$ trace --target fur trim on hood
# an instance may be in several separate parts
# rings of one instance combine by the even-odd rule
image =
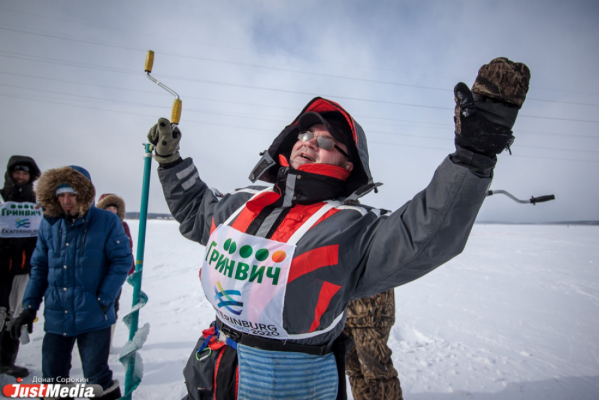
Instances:
[[[61,217],[64,213],[56,195],[56,189],[62,183],[67,183],[78,193],[77,208],[78,215],[84,215],[93,205],[95,198],[95,189],[90,179],[86,175],[90,176],[85,170],[79,167],[63,167],[61,168],[51,169],[43,173],[37,182],[35,187],[38,203],[43,207],[45,216],[50,217]]]
[[[16,201],[20,202],[25,201],[29,201],[35,203],[36,201],[33,191],[33,184],[40,177],[41,171],[32,157],[15,155],[9,159],[5,175],[4,187],[0,190],[0,194],[4,199],[4,201]],[[23,186],[17,186],[12,179],[12,174],[13,168],[17,165],[24,165],[22,164],[28,165],[30,169],[30,179],[29,183]]]
[[[104,194],[100,196],[99,200],[96,204],[97,208],[105,209],[109,206],[112,205],[116,206],[117,210],[117,214],[121,220],[125,219],[126,208],[125,207],[125,203],[123,199],[117,195],[113,194]]]

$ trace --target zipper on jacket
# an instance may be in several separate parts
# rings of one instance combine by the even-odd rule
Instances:
[[[256,236],[266,221],[268,220],[268,225],[263,233],[262,237],[269,238],[268,234],[269,232],[271,237],[273,233],[278,227],[291,208],[288,207],[282,208],[283,199],[282,197],[273,203],[263,208],[259,214],[249,225],[245,233],[247,234]],[[274,221],[267,219],[276,210],[276,217]]]
[[[82,239],[81,244],[81,248],[80,253],[82,258],[84,256],[85,246],[85,241],[87,230],[87,225],[86,225],[83,231]]]

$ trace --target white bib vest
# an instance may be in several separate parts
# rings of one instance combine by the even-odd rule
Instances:
[[[4,202],[0,201],[0,238],[16,238],[37,237],[39,226],[43,218],[43,214],[41,206],[35,204],[30,202],[11,202],[13,201]]]
[[[332,324],[323,330],[300,334],[289,334],[283,327],[283,309],[289,273],[297,242],[326,212],[340,204],[336,202],[323,202],[322,207],[305,222],[291,237],[286,243],[271,240],[246,234],[228,226],[245,207],[246,203],[230,216],[226,222],[218,226],[211,235],[208,242],[201,272],[202,287],[207,298],[213,306],[222,322],[234,329],[252,335],[280,340],[309,338],[328,332],[336,326],[342,318],[343,312],[334,320]],[[262,193],[273,189],[267,189],[254,196],[250,201]]]

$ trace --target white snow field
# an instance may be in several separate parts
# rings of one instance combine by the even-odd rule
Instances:
[[[476,224],[464,253],[423,278],[396,289],[396,321],[389,344],[393,350],[393,360],[400,377],[405,399],[411,400],[496,399],[599,399],[599,226],[561,225],[512,225]],[[141,352],[145,371],[142,383],[134,395],[135,399],[179,399],[186,393],[181,372],[202,330],[215,318],[199,284],[198,272],[204,248],[182,237],[176,222],[152,220],[148,222],[143,287],[149,298],[147,306],[141,310],[140,325],[150,322],[150,334]],[[17,362],[33,372],[24,382],[31,382],[32,376],[41,377],[42,316],[41,321],[35,324],[30,343],[21,347]],[[118,361],[118,353],[128,338],[126,327],[119,321],[115,335],[115,351],[109,359],[116,378],[124,385],[124,369]],[[132,289],[126,283],[121,300],[121,317],[130,307]],[[82,377],[81,365],[75,350],[71,377]],[[15,383],[13,378],[1,375],[0,384]],[[137,237],[138,221],[129,221],[133,234]]]

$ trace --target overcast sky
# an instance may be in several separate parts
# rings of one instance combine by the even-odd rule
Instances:
[[[472,85],[479,67],[499,55],[528,64],[532,75],[528,96],[514,128],[513,156],[501,153],[491,189],[505,189],[521,199],[554,193],[557,200],[532,206],[519,204],[500,194],[486,199],[477,221],[540,222],[599,220],[599,50],[599,2],[595,1],[204,1],[0,1],[0,115],[2,119],[0,163],[4,165],[13,154],[33,156],[42,170],[73,164],[89,169],[98,194],[110,192],[124,196],[129,211],[139,211],[145,135],[160,116],[169,117],[173,97],[143,76],[146,50],[156,51],[152,75],[179,93],[183,102],[181,156],[193,158],[204,181],[224,193],[247,185],[250,170],[279,131],[293,120],[310,99],[319,95],[337,101],[362,125],[367,135],[374,181],[384,182],[378,194],[369,194],[362,202],[394,211],[428,184],[436,167],[453,149],[453,87],[460,80]],[[153,163],[149,211],[168,212]]]

